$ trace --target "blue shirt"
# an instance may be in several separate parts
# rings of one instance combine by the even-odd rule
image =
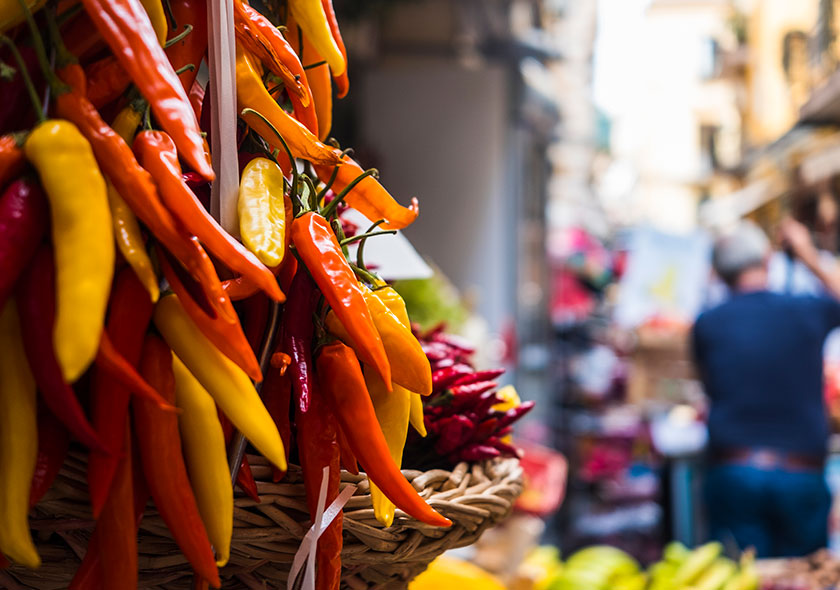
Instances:
[[[711,449],[752,448],[758,447],[811,455],[825,455],[828,435],[828,421],[823,399],[823,343],[828,333],[840,324],[840,302],[827,297],[797,296],[760,291],[735,295],[722,304],[701,314],[693,329],[693,350],[702,381],[711,403],[708,425]]]

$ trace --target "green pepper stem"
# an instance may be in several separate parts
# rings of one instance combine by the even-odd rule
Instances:
[[[25,0],[18,0],[26,19],[32,37],[33,45],[40,66],[49,85],[55,93],[59,94],[69,91],[69,87],[57,77],[55,73],[50,66],[50,62],[47,56],[45,46],[30,9]]]
[[[352,270],[359,276],[369,283],[373,285],[381,282],[381,278],[367,269],[364,269],[353,263],[350,263]]]
[[[364,250],[366,242],[366,239],[362,239],[357,251],[356,262],[357,266],[367,271],[367,268],[364,262]],[[385,218],[378,220],[371,225],[366,231],[363,235],[367,234],[371,234],[375,228],[385,222]]]
[[[179,75],[187,71],[193,71],[197,68],[194,64],[186,64],[180,68],[175,71],[176,75]]]
[[[318,194],[313,181],[308,175],[305,174],[300,177],[306,186],[307,186],[309,193],[308,205],[310,210],[316,210],[318,205],[317,198]]]
[[[338,218],[334,218],[329,222],[335,234],[342,252],[346,258],[349,258],[349,252],[347,246],[343,243],[346,238],[340,221]]]
[[[383,235],[393,235],[398,232],[395,230],[382,230],[379,231],[356,235],[352,237],[343,239],[340,245],[348,245],[360,241],[364,242],[368,238]]]
[[[46,118],[43,112],[43,106],[27,69],[24,61],[13,41],[5,35],[0,34],[0,41],[8,46],[18,66],[32,105],[36,112],[37,116],[39,122],[44,122]]]
[[[189,35],[193,30],[193,26],[190,24],[186,24],[183,31],[165,42],[164,47],[165,49],[170,47],[175,44],[181,41]]]
[[[292,193],[290,196],[294,199],[298,186],[298,172],[295,158],[293,156],[287,143],[280,133],[264,115],[253,109],[249,108],[245,108],[239,113],[243,116],[247,114],[253,114],[261,119],[272,131],[280,141],[290,161],[292,173]]]
[[[324,207],[322,214],[325,218],[334,215],[339,204],[344,201],[344,200],[352,189],[367,177],[371,176],[375,178],[378,177],[378,171],[372,168],[365,171],[348,184],[329,204]]]
[[[78,63],[76,56],[71,53],[65,45],[61,36],[56,18],[51,9],[45,10],[49,34],[52,44],[56,51],[57,60],[59,67]]]

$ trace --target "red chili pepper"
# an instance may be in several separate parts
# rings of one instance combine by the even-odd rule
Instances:
[[[114,56],[109,55],[89,65],[84,69],[87,80],[87,90],[86,95],[89,101],[98,109],[110,103],[120,97],[126,90],[131,82],[131,78]]]
[[[191,488],[182,454],[177,415],[164,412],[149,402],[136,399],[132,402],[135,428],[145,478],[157,508],[179,547],[197,574],[215,587],[221,586],[213,552]],[[167,401],[174,404],[175,396],[175,386],[171,350],[158,336],[147,335],[142,348],[141,373],[152,386],[156,388]]]
[[[340,451],[342,468],[355,475],[359,475],[359,469],[358,462],[355,455],[351,449],[346,437],[343,432],[341,426],[337,424],[337,438]]]
[[[294,219],[291,226],[292,241],[298,253],[330,306],[352,339],[362,360],[376,369],[390,390],[391,378],[390,367],[382,341],[374,324],[362,291],[352,269],[346,259],[333,231],[324,217],[311,211]]]
[[[297,446],[304,478],[304,484],[308,508],[313,523],[316,515],[324,467],[328,468],[328,481],[325,508],[338,496],[340,480],[340,452],[336,437],[336,419],[319,391],[315,389],[312,393],[309,410],[303,412],[299,406],[295,408],[295,420],[297,427]],[[338,589],[340,580],[343,514],[340,510],[336,518],[318,539],[316,585],[319,590]]]
[[[50,409],[85,446],[100,452],[108,452],[89,421],[72,388],[64,379],[57,361],[53,345],[53,330],[55,318],[55,284],[53,256],[51,248],[44,245],[38,251],[18,284],[17,298],[24,348],[34,377],[45,403]]]
[[[97,366],[110,376],[118,381],[124,387],[128,388],[131,393],[156,405],[164,411],[176,412],[176,408],[165,401],[156,390],[149,385],[129,362],[116,350],[107,333],[103,332],[101,337],[96,359]]]
[[[0,138],[0,190],[4,187],[7,182],[20,175],[24,169],[25,163],[25,158],[23,152],[14,136],[10,135],[2,135]]]
[[[312,345],[314,333],[313,317],[320,295],[308,272],[303,271],[296,273],[291,285],[287,301],[284,307],[280,341],[280,349],[291,357],[292,384],[298,405],[304,412],[308,409],[314,383],[313,376]]]
[[[461,415],[453,415],[439,420],[433,423],[431,431],[439,435],[438,439],[435,446],[435,450],[441,455],[447,455],[469,440],[476,427],[472,420],[465,416]]]
[[[500,451],[492,446],[477,444],[460,451],[458,455],[462,460],[475,462],[476,461],[482,461],[495,458],[501,455]]]
[[[38,415],[38,452],[36,466],[30,489],[29,508],[33,508],[50,488],[62,466],[69,450],[70,439],[69,434],[65,427],[51,412],[41,410]]]
[[[467,354],[471,354],[475,353],[475,346],[473,345],[466,339],[455,335],[442,332],[439,332],[432,336],[432,340],[446,345],[452,348],[458,349],[461,352]]]
[[[175,145],[167,134],[157,131],[142,131],[135,137],[134,150],[143,166],[153,177],[164,203],[180,223],[189,231],[198,237],[209,250],[224,264],[234,271],[241,274],[256,284],[274,300],[283,301],[283,295],[271,271],[261,263],[257,257],[223,229],[202,205],[183,179]]]
[[[82,0],[88,14],[112,51],[148,101],[157,121],[172,137],[178,147],[178,151],[191,168],[209,180],[215,179],[215,175],[204,151],[202,138],[198,124],[185,92],[157,39],[145,10],[138,0]]]
[[[45,198],[39,186],[32,180],[21,178],[9,186],[0,198],[0,307],[4,304],[24,270],[30,262],[46,232],[47,222],[47,206]]]
[[[284,445],[287,461],[289,457],[291,437],[291,431],[290,414],[292,385],[290,376],[285,372],[285,368],[276,367],[272,365],[266,375],[260,392],[265,405],[277,427]],[[280,481],[284,473],[274,466],[273,471],[273,478],[275,482]]]
[[[435,526],[451,526],[451,521],[433,510],[417,493],[400,472],[389,452],[387,444],[377,420],[359,363],[352,349],[337,341],[322,347],[316,361],[320,387],[334,412],[351,448],[369,477],[396,506],[420,521]]]
[[[108,495],[96,524],[97,545],[99,549],[99,570],[102,577],[102,588],[117,588],[129,590],[135,590],[137,586],[137,522],[134,509],[135,500],[134,495],[131,434],[128,425],[128,415],[122,419],[123,441],[122,450]]]
[[[122,526],[127,517],[123,511],[124,503],[104,508],[97,525],[88,543],[87,551],[67,590],[100,590],[108,587],[103,584],[103,572],[106,567],[111,569],[123,567],[123,564],[102,564],[102,553],[99,546],[102,526],[99,522],[111,522],[105,527],[107,538],[117,538],[118,546],[110,551],[120,551],[129,556],[136,553],[136,548],[131,553],[129,536],[136,540],[136,534],[150,496],[142,471],[136,445],[132,441],[130,449],[124,453],[131,456],[130,470],[134,517],[134,529],[131,533]],[[126,580],[133,580],[136,576],[136,566],[131,563],[133,558],[129,557],[125,567],[129,570],[128,574],[123,574],[118,570],[108,572],[110,580],[119,580],[119,575],[127,575]],[[117,502],[127,502],[127,492],[119,487],[125,483],[115,483]],[[126,477],[121,468],[117,473],[116,478]],[[104,516],[107,511],[111,512],[110,516]],[[132,440],[129,432],[129,442]],[[124,546],[120,550],[120,543]]]
[[[262,381],[262,374],[258,362],[242,330],[238,317],[229,301],[225,300],[230,307],[230,314],[235,319],[229,320],[225,317],[212,315],[212,311],[205,300],[200,299],[201,292],[186,273],[180,273],[180,265],[171,263],[166,252],[162,251],[158,260],[166,278],[190,318],[207,338],[226,356],[239,366],[255,381]]]
[[[192,63],[195,69],[183,71],[179,76],[183,89],[189,92],[193,86],[201,64],[208,47],[207,16],[206,0],[169,0],[169,9],[180,30],[170,32],[172,37],[181,33],[186,25],[191,25],[192,29],[187,35],[177,42],[165,48],[165,52],[175,72]],[[197,120],[200,115],[196,114]]]
[[[492,369],[490,370],[477,371],[471,374],[459,378],[452,383],[453,386],[457,386],[474,383],[482,381],[490,381],[496,379],[505,373],[505,369]]]
[[[462,404],[467,397],[471,399],[498,387],[498,383],[494,381],[480,381],[473,383],[469,383],[451,386],[449,390],[455,397],[456,404],[459,400]]]
[[[433,387],[433,391],[439,391],[447,387],[463,376],[473,374],[474,368],[464,364],[454,364],[454,365],[439,369],[434,371],[432,375]]]
[[[241,308],[244,313],[244,321],[243,328],[247,339],[252,349],[256,351],[260,349],[261,344],[264,338],[269,316],[269,302],[264,294],[259,294],[243,300]],[[263,384],[263,393],[265,388],[265,384]]]
[[[256,503],[261,503],[261,501],[247,456],[244,455],[236,474],[236,483],[245,494]],[[218,409],[219,419],[225,439],[225,443],[229,444],[233,437],[234,427],[228,418]]]
[[[224,307],[218,300],[225,299],[215,268],[198,240],[185,233],[161,202],[151,176],[140,166],[128,145],[113,129],[104,122],[99,114],[81,92],[81,88],[75,87],[72,92],[65,92],[56,97],[57,112],[60,116],[74,123],[90,143],[99,164],[105,174],[132,210],[149,229],[190,271],[201,284],[218,313],[225,313]],[[71,68],[62,70],[59,74],[67,73]]]
[[[83,11],[75,15],[71,20],[62,27],[62,39],[69,52],[81,60],[85,59],[105,48],[105,45],[102,38],[98,33],[93,23],[88,15]]]
[[[93,374],[91,390],[91,403],[93,422],[104,445],[111,450],[110,454],[91,452],[88,462],[88,479],[93,516],[98,517],[108,496],[114,474],[119,464],[119,451],[123,445],[130,395],[130,391],[117,380],[96,367]],[[106,328],[111,341],[115,347],[129,363],[135,366],[139,363],[143,340],[153,312],[153,306],[147,292],[131,268],[125,268],[117,274],[111,296],[110,310]]]

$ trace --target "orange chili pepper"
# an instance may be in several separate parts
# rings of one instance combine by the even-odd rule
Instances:
[[[328,137],[332,122],[332,87],[329,67],[325,62],[323,64],[307,69],[305,73],[307,82],[312,94],[316,119],[314,125],[301,118],[295,108],[295,115],[302,122],[317,136],[323,141]],[[301,57],[306,56],[306,60],[314,64],[324,60],[305,36],[299,36],[299,29],[291,14],[287,20],[286,25],[291,42]],[[303,45],[298,47],[297,42],[298,38],[302,39]]]
[[[184,90],[159,43],[145,10],[138,0],[82,0],[88,14],[114,54],[143,94],[148,100],[158,122],[172,137],[178,147],[180,154],[191,168],[210,181],[216,177],[211,165],[204,152],[201,132]]]
[[[100,108],[118,98],[128,87],[131,82],[129,75],[115,57],[109,55],[89,65],[85,71],[88,80],[87,89],[87,98],[96,108]]]
[[[414,222],[419,213],[419,203],[417,199],[412,198],[410,207],[404,207],[398,204],[385,188],[373,176],[367,176],[349,191],[345,199],[346,204],[355,209],[371,220],[385,219],[386,223],[381,226],[386,229],[402,229]],[[337,174],[332,187],[334,192],[340,192],[364,172],[360,166],[349,157],[344,157],[342,165],[338,167]],[[326,183],[333,173],[333,167],[325,166],[315,163],[315,169],[319,178]]]
[[[176,72],[191,63],[195,68],[185,70],[178,75],[185,91],[190,92],[199,70],[200,66],[208,47],[207,12],[206,0],[169,0],[169,8],[176,23],[182,28],[186,25],[191,25],[192,29],[187,35],[175,43],[165,48],[165,52],[173,68]],[[182,31],[172,31],[173,38]]]
[[[291,226],[292,241],[297,251],[328,303],[352,338],[363,361],[375,368],[386,384],[391,384],[391,370],[383,344],[374,324],[355,274],[346,259],[335,235],[324,217],[310,211],[294,219]]]
[[[2,135],[0,138],[0,188],[17,176],[23,171],[25,163],[25,158],[22,150],[18,145],[17,141],[13,135]]]
[[[350,348],[337,341],[323,347],[317,357],[316,364],[321,389],[333,410],[352,450],[369,477],[395,505],[411,516],[422,522],[435,526],[451,526],[451,521],[438,513],[425,502],[402,474],[391,456],[384,436],[378,422],[357,357]]]
[[[259,364],[245,336],[238,318],[234,312],[233,319],[211,315],[212,311],[206,303],[198,301],[194,298],[195,289],[190,289],[188,285],[189,277],[179,275],[177,264],[172,264],[164,251],[158,258],[164,275],[190,318],[196,325],[208,340],[214,344],[218,350],[241,368],[250,377],[258,382],[262,380],[262,376]]]
[[[344,71],[341,75],[333,77],[338,90],[337,95],[339,99],[345,97],[349,90],[349,80],[347,71],[349,68],[349,62],[347,58],[347,51],[341,35],[333,6],[332,0],[321,0],[322,5],[333,37],[347,65]]]
[[[171,139],[165,132],[155,131],[143,131],[135,137],[134,146],[142,164],[151,174],[158,186],[159,193],[167,207],[184,227],[199,238],[207,248],[232,270],[239,273],[257,285],[274,300],[281,301],[285,298],[271,271],[251,252],[224,230],[206,210],[193,192],[184,181],[175,146]]]

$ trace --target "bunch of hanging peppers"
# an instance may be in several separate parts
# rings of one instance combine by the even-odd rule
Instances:
[[[137,534],[145,506],[151,498],[195,575],[197,587],[221,587],[220,570],[230,558],[234,484],[259,501],[258,491],[246,457],[231,470],[228,463],[237,432],[272,463],[279,481],[290,459],[302,465],[309,508],[314,519],[325,467],[328,505],[338,494],[340,468],[368,474],[377,519],[390,526],[397,509],[432,526],[451,524],[422,499],[399,471],[409,425],[425,434],[422,397],[435,391],[435,375],[398,294],[363,264],[364,240],[408,226],[419,214],[416,200],[402,207],[377,180],[376,170],[366,170],[329,142],[333,97],[348,93],[347,57],[330,0],[288,0],[285,23],[277,23],[242,0],[234,1],[239,158],[238,239],[227,233],[208,212],[209,185],[216,180],[209,151],[210,108],[197,72],[208,53],[208,0],[0,0],[0,354],[0,566],[38,567],[41,561],[28,525],[28,513],[49,489],[72,446],[86,449],[89,498],[95,528],[70,589],[132,589],[138,586]],[[343,526],[339,515],[318,540],[317,587],[338,589]],[[347,236],[339,214],[348,205],[376,222],[365,232]],[[357,259],[349,260],[347,245],[360,240]]]

